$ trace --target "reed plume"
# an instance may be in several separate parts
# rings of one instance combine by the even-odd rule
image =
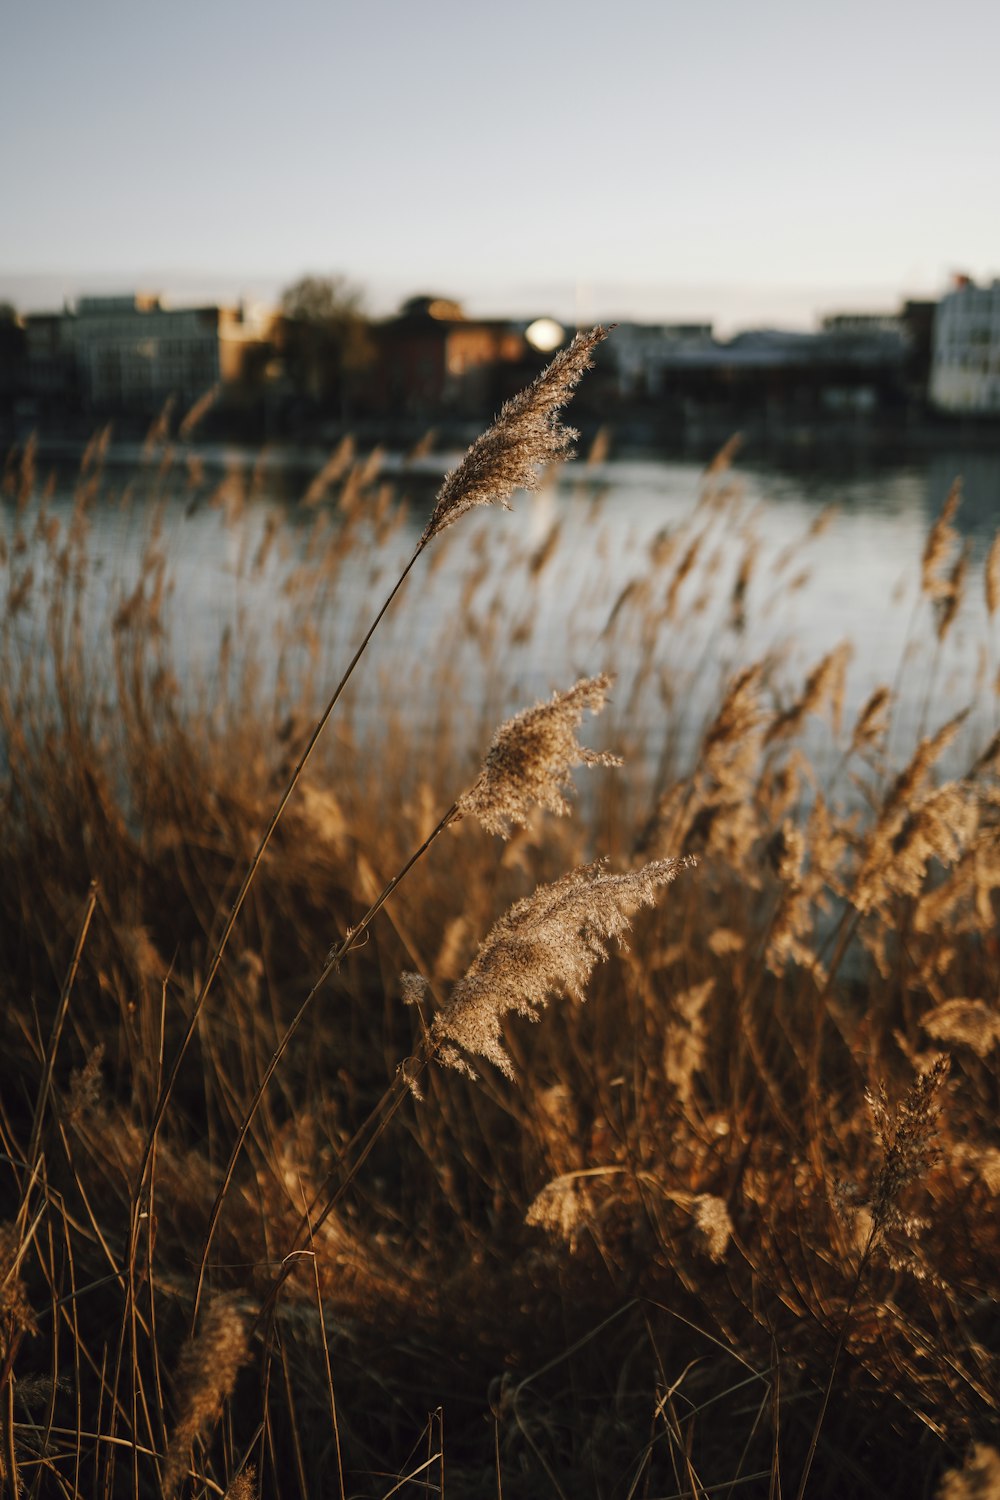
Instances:
[[[948,1077],[951,1059],[941,1053],[920,1075],[894,1110],[889,1103],[884,1086],[866,1095],[882,1160],[874,1179],[867,1205],[871,1216],[870,1246],[874,1247],[884,1242],[887,1232],[897,1229],[912,1236],[917,1222],[903,1212],[901,1201],[905,1189],[925,1176],[938,1155],[936,1130],[939,1107],[938,1096]]]
[[[965,787],[952,783],[925,795],[922,789],[933,765],[956,736],[969,711],[965,709],[920,742],[906,767],[898,774],[887,793],[878,822],[868,836],[850,897],[856,909],[867,913],[894,892],[917,894],[925,877],[928,863],[933,857],[949,863],[957,857],[976,828],[977,808]]]
[[[568,690],[554,693],[550,701],[523,710],[497,729],[476,782],[458,799],[458,813],[474,815],[489,832],[508,838],[513,825],[525,826],[534,806],[562,815],[569,814],[568,790],[570,773],[576,765],[615,767],[622,764],[620,758],[609,753],[592,751],[578,744],[575,734],[587,709],[596,714],[603,708],[612,679],[605,674],[581,679]]]
[[[578,868],[515,904],[491,929],[464,978],[455,987],[445,1008],[435,1017],[431,1031],[442,1062],[475,1076],[464,1054],[482,1056],[512,1080],[515,1072],[501,1035],[502,1020],[510,1011],[536,1021],[552,995],[563,995],[583,1001],[585,985],[596,963],[608,956],[607,941],[622,941],[636,909],[654,904],[657,888],[673,881],[690,860],[663,859],[628,873],[612,874],[597,863]]]
[[[525,1223],[546,1233],[553,1238],[566,1244],[572,1252],[576,1250],[582,1230],[593,1215],[594,1203],[588,1177],[578,1172],[571,1172],[557,1177],[545,1185],[532,1201],[525,1216]]]
[[[860,710],[852,735],[851,746],[851,753],[874,746],[886,732],[886,714],[891,702],[891,691],[887,686],[881,685],[874,690]]]
[[[1000,1500],[1000,1453],[993,1445],[976,1442],[961,1469],[951,1469],[946,1472],[936,1493],[936,1500]]]
[[[256,1482],[256,1472],[253,1465],[248,1465],[231,1483],[225,1493],[224,1500],[258,1500],[259,1491]]]
[[[958,783],[948,783],[917,802],[893,842],[893,859],[882,873],[886,889],[916,896],[922,888],[931,861],[936,860],[945,866],[953,864],[972,840],[978,823],[978,806],[966,787]]]
[[[922,1018],[921,1026],[934,1039],[947,1045],[967,1045],[979,1058],[985,1058],[1000,1041],[1000,1012],[979,999],[953,998],[936,1006]]]
[[[971,548],[971,543],[966,542],[941,584],[939,597],[936,602],[937,621],[936,630],[938,640],[943,641],[948,633],[957,615],[964,594],[965,582]]]
[[[610,330],[598,325],[588,332],[581,332],[527,388],[506,402],[494,424],[473,443],[460,464],[446,477],[420,542],[420,549],[474,507],[495,502],[509,509],[509,499],[518,488],[532,490],[538,488],[540,468],[566,457],[578,433],[559,422],[558,415],[592,361],[593,352]]]
[[[694,1087],[694,1076],[702,1067],[705,1061],[708,1026],[704,1011],[716,987],[715,979],[709,978],[672,995],[670,1017],[665,1025],[662,1049],[664,1076],[684,1104],[691,1099]]]
[[[249,1350],[245,1319],[231,1298],[219,1296],[208,1305],[197,1336],[186,1343],[179,1358],[176,1383],[181,1404],[180,1417],[171,1436],[164,1473],[164,1490],[167,1496],[175,1495],[186,1474],[191,1446],[200,1437],[205,1437],[221,1416],[224,1404],[232,1393],[238,1372],[247,1361]]]
[[[992,618],[1000,604],[1000,530],[995,535],[988,551],[984,571],[984,585],[985,597],[988,615]]]
[[[16,1226],[12,1223],[0,1224],[0,1366],[8,1357],[11,1347],[22,1334],[34,1331],[36,1324],[25,1284],[21,1275],[23,1252]]]
[[[711,1261],[718,1263],[724,1260],[727,1248],[733,1232],[733,1225],[725,1201],[713,1194],[700,1194],[695,1197],[692,1207],[692,1215],[697,1244]]]
[[[701,757],[707,774],[719,782],[728,784],[735,759],[741,769],[755,762],[759,734],[764,716],[760,699],[762,671],[758,664],[739,671],[728,685],[716,716],[706,731],[702,742]]]
[[[951,524],[961,500],[961,481],[956,478],[950,489],[939,515],[929,531],[922,558],[922,590],[932,601],[947,596],[951,587],[949,579],[941,576],[941,571],[947,562],[959,535]]]
[[[808,675],[801,696],[789,708],[776,717],[768,731],[767,738],[769,742],[779,737],[798,731],[809,713],[819,713],[825,700],[829,702],[834,729],[839,731],[843,703],[847,667],[853,648],[849,642],[843,642],[824,657]]]

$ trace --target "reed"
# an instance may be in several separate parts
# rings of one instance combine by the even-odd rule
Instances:
[[[975,581],[954,527],[957,490],[929,537],[913,620],[927,720],[905,745],[895,686],[852,701],[848,644],[795,674],[778,652],[746,660],[756,610],[778,608],[821,538],[816,527],[769,568],[725,455],[684,525],[653,539],[627,586],[602,598],[603,635],[575,593],[570,531],[539,511],[504,522],[484,506],[536,481],[570,441],[556,416],[595,350],[595,331],[503,415],[416,519],[370,457],[342,447],[287,508],[262,496],[259,472],[212,477],[174,452],[165,421],[127,482],[110,466],[107,434],[87,449],[70,499],[49,488],[33,444],[4,467],[0,620],[3,860],[0,885],[0,1469],[10,1493],[77,1497],[375,1495],[678,1495],[987,1495],[995,1478],[998,1274],[998,791],[996,749],[927,689]],[[171,560],[193,533],[220,537],[232,566],[229,616],[203,652],[179,630],[185,578]],[[537,703],[537,611],[557,599],[572,669]],[[137,546],[100,558],[91,525],[100,505]],[[372,606],[425,551],[420,584],[391,611]],[[252,638],[258,589],[281,601],[269,640]],[[601,554],[606,502],[588,490],[588,547]],[[992,622],[996,548],[981,581]],[[340,677],[362,641],[365,669]]]

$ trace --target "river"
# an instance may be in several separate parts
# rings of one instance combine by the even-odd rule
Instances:
[[[403,722],[424,742],[470,707],[478,726],[597,669],[617,672],[618,729],[643,756],[656,757],[666,736],[689,749],[726,676],[742,664],[767,656],[776,700],[787,703],[814,663],[844,640],[852,643],[844,705],[846,721],[880,683],[901,687],[896,729],[900,745],[970,704],[969,741],[996,728],[997,621],[986,610],[982,566],[1000,519],[1000,455],[941,455],[906,466],[789,471],[750,463],[707,478],[699,464],[648,458],[571,463],[536,494],[516,496],[511,514],[486,507],[464,518],[428,547],[377,635],[345,709],[361,732]],[[84,637],[97,668],[111,660],[114,614],[141,574],[154,512],[169,590],[163,603],[166,655],[189,703],[217,700],[242,657],[256,657],[261,713],[293,699],[306,672],[314,701],[337,678],[370,617],[415,547],[448,454],[411,461],[375,454],[346,534],[337,484],[301,503],[323,455],[211,450],[141,454],[111,451],[89,510],[91,567],[84,606]],[[1,587],[6,594],[32,565],[36,584],[16,619],[8,648],[20,662],[45,662],[48,650],[42,623],[46,570],[38,510],[67,528],[73,504],[73,474],[41,455],[38,491],[22,515],[9,499],[0,514],[8,556]],[[942,642],[935,639],[935,613],[918,586],[928,530],[958,476],[964,483],[947,568],[968,546],[968,574],[960,607]],[[829,726],[819,719],[807,729],[817,753],[830,744]]]

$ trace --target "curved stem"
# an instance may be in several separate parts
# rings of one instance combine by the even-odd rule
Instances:
[[[405,1072],[405,1065],[401,1065],[395,1078],[364,1123],[355,1134],[351,1144],[357,1142],[371,1121],[384,1111],[369,1139],[316,1218],[312,1221],[309,1216],[315,1203],[330,1183],[330,1177],[301,1220],[294,1244],[298,1244],[303,1235],[310,1242],[339,1202],[405,1100],[411,1085],[418,1080],[433,1055],[431,1045],[428,1041],[416,1059],[416,1066],[414,1072]]]
[[[282,1287],[300,1251],[298,1247],[303,1238],[310,1243],[346,1191],[404,1101],[411,1081],[418,1079],[432,1056],[432,1049],[425,1042],[414,1073],[406,1074],[402,1067],[365,1120],[358,1128],[342,1154],[342,1159],[357,1145],[374,1121],[378,1122],[369,1139],[314,1221],[310,1217],[313,1209],[330,1186],[332,1174],[328,1178],[303,1215],[295,1235],[292,1248],[286,1255],[257,1314],[255,1327],[259,1327],[272,1311]]]
[[[285,1030],[264,1072],[242,1121],[211,1211],[196,1282],[192,1315],[192,1332],[196,1324],[209,1253],[238,1159],[265,1091],[284,1053],[295,1034],[307,1010],[325,982],[340,966],[344,959],[361,938],[392,893],[410,870],[458,815],[457,801],[447,811],[433,830],[393,878],[389,881],[358,923],[348,930],[340,944],[332,951],[322,971]]]
[[[134,1199],[138,1201],[157,1133],[188,1047],[191,1041],[235,924],[260,866],[272,836],[326,726],[365,649],[423,549],[421,542],[399,577],[374,619],[318,721],[279,801],[245,875],[209,964],[182,1041],[159,1096],[135,1183]]]

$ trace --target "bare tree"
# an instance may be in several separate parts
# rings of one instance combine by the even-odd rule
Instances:
[[[342,275],[324,276],[307,275],[296,282],[282,294],[281,308],[285,321],[285,354],[289,375],[298,392],[324,407],[335,407],[342,418],[347,417],[365,371],[371,366],[376,356],[362,290]]]

